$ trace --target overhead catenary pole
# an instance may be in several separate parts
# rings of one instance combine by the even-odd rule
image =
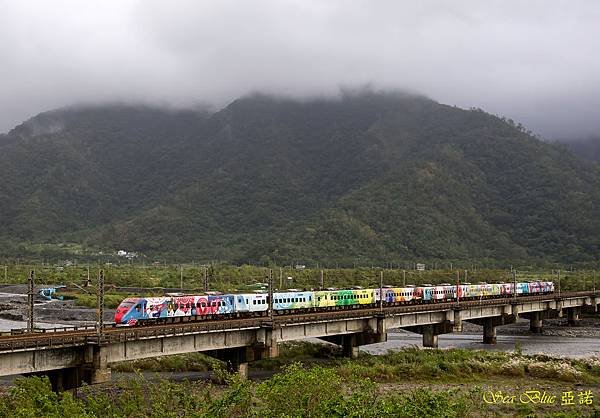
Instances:
[[[104,331],[104,324],[103,320],[104,310],[104,271],[100,270],[98,277],[97,298],[97,325],[98,329],[97,330],[99,335],[103,335]]]
[[[380,311],[383,311],[383,302],[384,298],[383,289],[383,274],[384,276],[383,269],[380,273]]]
[[[269,269],[269,273],[268,294],[268,303],[269,317],[272,322],[273,318],[273,273],[272,269]]]
[[[6,264],[4,267],[4,280],[6,284],[7,281],[7,273],[8,267]]]
[[[595,295],[596,292],[596,276],[595,271],[594,269],[592,273],[593,283],[593,291]]]
[[[512,271],[513,279],[513,297],[516,302],[517,299],[517,274],[516,270],[513,269]],[[512,270],[512,267],[511,268]]]
[[[322,289],[323,289],[324,285],[324,272],[322,269],[320,272],[320,281],[319,288]]]
[[[403,287],[406,287],[406,270],[403,270]]]
[[[560,272],[560,268],[557,272],[558,289],[558,295],[559,299],[561,295],[561,284],[560,279],[561,281]]]
[[[282,290],[283,288],[283,269],[284,268],[280,267],[279,272],[279,290]]]
[[[204,292],[208,292],[209,290],[209,286],[208,271],[208,267],[206,266],[204,266]]]
[[[33,332],[34,328],[34,274],[34,270],[30,270],[28,281],[28,315],[27,332]]]
[[[460,306],[460,275],[458,270],[457,269],[456,284],[456,298],[457,306]]]
[[[182,292],[183,290],[183,267],[184,266],[180,265],[180,288]]]

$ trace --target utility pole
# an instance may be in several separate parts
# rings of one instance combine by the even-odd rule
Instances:
[[[33,332],[34,328],[34,270],[30,270],[28,282],[28,319],[27,332]]]
[[[384,297],[383,290],[383,274],[384,276],[383,269],[380,273],[380,310],[382,313],[383,309],[383,301]]]
[[[269,317],[272,322],[273,320],[273,273],[271,268],[269,271],[268,298],[268,301]]]
[[[100,270],[98,278],[97,299],[97,323],[98,329],[97,331],[100,336],[102,336],[104,332],[104,324],[103,320],[104,308],[104,271]]]
[[[208,267],[206,266],[204,266],[204,292],[208,292],[209,290],[208,272]]]
[[[279,282],[279,290],[281,291],[283,288],[283,271],[282,267],[280,267]]]
[[[513,279],[513,296],[515,303],[517,299],[517,279],[516,270],[512,270]],[[512,267],[510,268],[512,269]]]
[[[460,291],[459,293],[460,285],[460,276],[458,271],[457,270],[456,285],[456,297],[457,307],[461,306],[460,305]]]
[[[180,288],[182,292],[183,290],[183,267],[184,266],[180,265]]]

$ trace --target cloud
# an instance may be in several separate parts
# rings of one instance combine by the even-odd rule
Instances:
[[[593,1],[445,1],[421,0],[417,2],[386,1],[304,0],[209,1],[107,0],[101,2],[59,1],[0,1],[0,131],[6,131],[24,119],[44,110],[75,103],[126,100],[185,106],[208,102],[220,106],[252,90],[303,97],[336,93],[341,85],[361,85],[371,83],[379,88],[398,88],[418,91],[444,103],[479,108],[513,118],[549,138],[583,136],[600,133],[600,119],[596,116],[600,103],[600,27],[600,3]]]

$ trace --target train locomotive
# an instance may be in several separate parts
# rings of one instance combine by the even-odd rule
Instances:
[[[382,298],[384,306],[397,306],[414,304],[437,303],[462,300],[514,297],[516,284],[516,296],[537,295],[554,293],[554,283],[549,281],[531,281],[527,282],[509,283],[449,284],[396,287],[339,289],[301,291],[292,289],[273,293],[273,309],[275,314],[290,313],[301,311],[324,311],[378,306]],[[267,314],[269,302],[267,293],[237,293],[233,294],[214,294],[150,297],[133,297],[122,300],[115,313],[115,321],[116,325],[134,326],[168,321],[187,316],[191,320],[202,320],[235,317],[260,316]]]

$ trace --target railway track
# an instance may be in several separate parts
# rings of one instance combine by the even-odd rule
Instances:
[[[332,319],[371,317],[381,315],[387,316],[406,313],[466,308],[481,306],[502,305],[514,303],[515,297],[505,298],[485,299],[409,305],[383,306],[383,311],[379,306],[357,307],[329,311],[274,314],[272,319],[268,316],[263,316],[247,318],[228,318],[197,320],[187,317],[179,317],[171,318],[172,322],[134,327],[118,327],[114,324],[106,324],[102,330],[91,327],[69,329],[61,328],[35,332],[0,336],[0,351],[32,348],[70,346],[91,343],[111,342],[168,335],[178,335],[189,333],[219,331],[231,329],[256,328],[269,324],[273,326],[307,322],[315,322]],[[547,295],[521,296],[515,299],[519,302],[559,299],[556,293]],[[584,296],[595,296],[593,292],[561,292],[560,299]]]

